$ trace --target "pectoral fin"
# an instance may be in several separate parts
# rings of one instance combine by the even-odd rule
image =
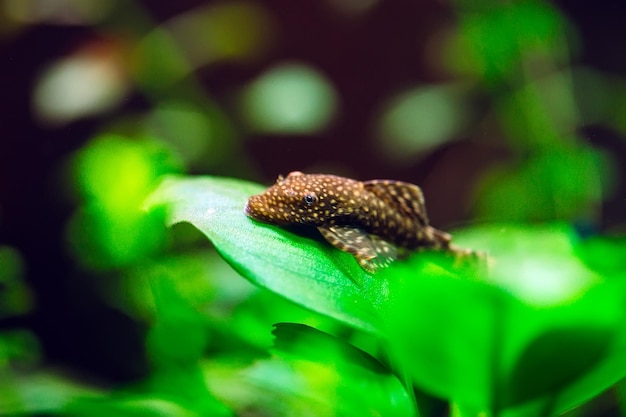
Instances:
[[[351,254],[355,257],[361,267],[372,274],[377,270],[388,265],[398,258],[398,250],[396,246],[391,243],[386,241],[375,235],[367,233],[357,227],[343,226],[330,226],[326,227],[317,227],[324,238],[335,247]]]

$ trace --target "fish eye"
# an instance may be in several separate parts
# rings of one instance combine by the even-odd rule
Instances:
[[[306,194],[303,198],[303,202],[308,206],[309,206],[313,205],[316,202],[317,198],[315,194],[313,193],[308,193],[310,194]]]

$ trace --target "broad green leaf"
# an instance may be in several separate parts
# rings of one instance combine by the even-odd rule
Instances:
[[[388,293],[385,281],[367,274],[360,268],[351,255],[337,250],[325,242],[310,236],[302,236],[278,227],[259,223],[247,217],[243,210],[249,196],[262,192],[265,187],[240,180],[215,177],[186,178],[182,177],[170,177],[163,181],[146,202],[148,208],[164,204],[169,208],[168,221],[170,225],[181,222],[190,222],[209,238],[223,257],[243,276],[259,286],[264,287],[296,303],[345,323],[367,331],[376,331],[379,325],[379,315]]]
[[[500,328],[499,306],[508,302],[506,295],[483,282],[466,279],[440,266],[433,260],[415,257],[406,264],[399,264],[381,273],[394,282],[392,292],[396,297],[390,308],[388,319],[390,343],[397,362],[404,366],[417,385],[437,396],[448,399],[480,411],[489,403],[493,376],[489,371],[497,333]]]
[[[271,358],[260,360],[246,369],[226,375],[216,376],[223,380],[217,383],[214,377],[207,380],[216,385],[213,389],[216,393],[228,394],[228,400],[235,410],[261,410],[264,414],[278,417],[287,416],[333,416],[338,417],[369,416],[386,417],[390,416],[409,417],[416,415],[415,407],[409,395],[396,376],[373,357],[340,339],[310,327],[298,324],[279,323],[274,332],[276,341]]]
[[[303,358],[320,363],[333,363],[338,369],[355,366],[376,374],[389,374],[390,372],[383,364],[367,353],[334,336],[306,325],[294,323],[279,323],[274,325],[275,329],[272,333],[275,337],[273,351],[284,357]]]
[[[294,373],[299,373],[298,377],[313,383],[314,392],[297,393],[304,396],[318,395],[317,402],[330,401],[334,416],[397,416],[410,417],[417,413],[408,393],[393,373],[372,356],[340,339],[305,325],[289,323],[279,323],[274,326],[275,344],[273,350],[275,357],[293,365]],[[315,372],[319,366],[324,372]]]
[[[535,415],[538,406],[544,415],[556,414],[583,402],[607,388],[626,375],[626,333],[623,324],[626,319],[626,295],[623,280],[611,279],[589,269],[576,257],[571,234],[563,227],[476,227],[472,235],[460,236],[459,242],[471,242],[471,247],[483,247],[489,250],[494,263],[488,276],[472,274],[458,269],[449,269],[433,256],[414,256],[408,263],[398,263],[379,275],[391,282],[390,292],[393,297],[387,319],[392,350],[418,385],[437,395],[450,399],[465,409],[496,412],[516,410],[515,416]],[[527,415],[521,410],[532,404]]]

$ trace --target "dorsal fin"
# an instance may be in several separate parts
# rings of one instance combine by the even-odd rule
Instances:
[[[371,192],[391,206],[400,211],[406,215],[416,219],[425,226],[429,223],[423,195],[421,189],[416,185],[404,182],[387,180],[372,180],[363,182],[365,190]]]

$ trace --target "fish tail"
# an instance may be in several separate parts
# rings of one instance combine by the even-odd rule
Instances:
[[[450,234],[429,226],[426,232],[430,241],[433,242],[433,246],[439,248],[449,248],[452,237]]]

